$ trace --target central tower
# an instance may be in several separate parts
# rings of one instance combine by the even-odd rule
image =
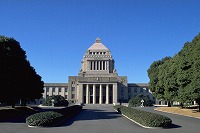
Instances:
[[[128,93],[127,84],[127,77],[125,76],[118,76],[114,64],[115,63],[110,51],[107,47],[102,44],[100,39],[98,38],[97,38],[94,43],[94,44],[89,47],[86,52],[81,63],[81,68],[78,74],[78,76],[69,76],[68,87],[70,93],[68,94],[70,99],[71,99],[80,103],[91,104],[114,104],[118,103],[123,100],[127,100],[127,91]]]
[[[81,68],[79,74],[79,76],[86,77],[100,77],[98,76],[106,77],[110,77],[117,76],[116,70],[114,67],[114,61],[112,58],[112,56],[109,49],[102,44],[100,39],[98,38],[97,38],[94,44],[90,47],[89,47],[84,56],[84,58],[81,63]]]

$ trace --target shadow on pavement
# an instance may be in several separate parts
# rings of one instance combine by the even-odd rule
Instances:
[[[170,129],[177,128],[181,128],[183,126],[177,125],[172,123],[170,127],[165,127],[162,129]]]
[[[103,110],[87,109],[83,109],[81,112],[67,121],[65,124],[61,125],[62,126],[69,126],[75,122],[76,121],[86,121],[90,120],[88,121],[94,120],[109,119],[114,119],[120,117],[122,117],[119,113],[115,112],[110,112]]]

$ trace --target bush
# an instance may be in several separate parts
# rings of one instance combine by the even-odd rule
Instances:
[[[171,123],[172,125],[172,120],[169,118],[165,116],[158,114],[148,112],[139,110],[133,108],[122,106],[121,106],[117,105],[119,106],[114,106],[115,111],[116,110],[120,110],[120,112],[128,117],[133,120],[145,126],[150,127],[170,127]]]
[[[52,106],[52,100],[54,100],[53,103],[53,105],[57,107],[62,106],[68,106],[69,102],[67,100],[66,101],[64,97],[60,95],[55,95],[57,96],[51,96],[45,99],[44,103],[42,104],[45,106]]]
[[[82,109],[82,106],[76,105],[74,106],[72,106],[60,109],[55,109],[57,110],[52,111],[37,113],[26,118],[26,123],[30,126],[57,126],[62,123],[65,119],[68,119],[77,113]]]
[[[59,113],[53,111],[49,111],[47,112],[43,112],[34,114],[26,118],[26,123],[30,126],[55,126],[58,122],[59,121],[63,118],[63,115]]]
[[[129,103],[129,107],[132,107],[141,106],[141,101],[143,98],[144,102],[143,105],[146,106],[153,106],[153,101],[148,97],[150,96],[138,95],[137,96],[131,99],[130,99],[128,103]]]

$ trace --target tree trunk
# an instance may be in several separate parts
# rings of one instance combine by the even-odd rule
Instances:
[[[180,108],[183,109],[183,103],[181,101],[180,106]]]
[[[196,99],[196,103],[197,103],[199,107],[198,106],[199,110],[198,112],[200,112],[200,98],[198,99]]]
[[[14,107],[15,109],[15,103],[14,102],[11,104],[13,109]]]
[[[198,112],[200,112],[200,102],[198,102],[199,107],[197,108],[199,108]]]
[[[26,106],[26,99],[21,99],[21,106]]]
[[[171,101],[168,101],[168,107],[171,107]]]

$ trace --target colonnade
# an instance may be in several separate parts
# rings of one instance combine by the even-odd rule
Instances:
[[[84,84],[83,87],[83,96],[84,100],[83,98],[84,103],[89,104],[108,104],[113,103],[113,85],[111,84]]]
[[[89,61],[90,70],[108,70],[108,63],[109,65],[108,61]]]

